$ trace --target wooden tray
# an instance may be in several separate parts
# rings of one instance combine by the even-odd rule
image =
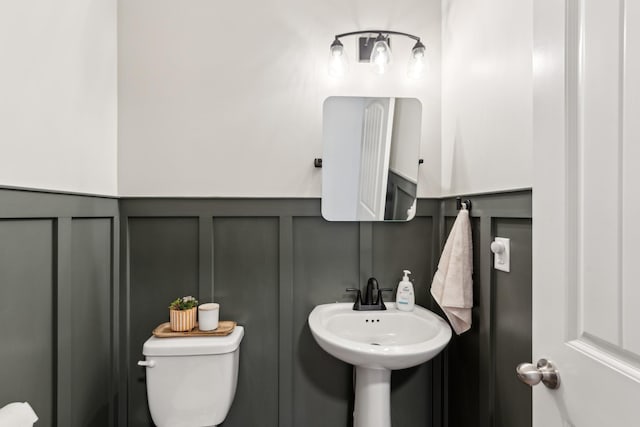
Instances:
[[[180,332],[172,331],[170,327],[170,322],[167,322],[160,325],[153,330],[153,335],[160,338],[199,336],[226,336],[232,333],[237,323],[234,321],[220,321],[217,329],[210,331],[202,331],[198,329],[198,325],[196,322],[196,326],[193,330],[186,332]]]

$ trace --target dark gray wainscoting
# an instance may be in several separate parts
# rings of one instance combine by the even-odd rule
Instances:
[[[37,426],[116,426],[117,395],[118,277],[119,240],[118,200],[108,198],[8,189],[0,189],[0,325],[0,405],[15,401],[29,401],[40,418]]]
[[[194,294],[204,301],[216,300],[222,304],[222,316],[245,325],[238,392],[225,426],[349,426],[352,409],[351,368],[324,353],[314,342],[305,320],[312,307],[320,303],[352,300],[343,289],[364,284],[369,276],[376,276],[384,286],[394,287],[405,267],[414,272],[418,304],[437,310],[427,290],[445,237],[457,213],[453,199],[418,201],[418,216],[409,223],[377,223],[325,222],[320,216],[319,199],[122,199],[119,206],[117,199],[0,188],[0,321],[13,326],[0,331],[0,403],[29,400],[40,417],[39,426],[151,426],[147,409],[144,373],[137,365],[143,343],[157,324],[166,320],[166,303],[179,295]],[[474,325],[471,331],[453,339],[443,355],[420,367],[393,372],[393,426],[526,427],[531,426],[531,390],[514,379],[514,365],[531,357],[531,191],[471,196],[474,245]],[[512,238],[512,272],[493,271],[489,245],[494,236]]]
[[[417,302],[428,307],[432,304],[426,288],[433,274],[434,253],[438,248],[441,226],[439,218],[440,202],[436,200],[419,200],[416,219],[407,223],[326,222],[320,217],[320,201],[315,199],[121,199],[121,283],[122,352],[120,425],[134,427],[152,425],[147,410],[144,370],[135,365],[142,357],[142,346],[154,327],[168,318],[167,304],[176,297],[188,294],[197,295],[202,302],[214,300],[221,304],[221,318],[235,320],[245,327],[245,337],[241,345],[239,382],[235,400],[224,426],[251,427],[350,426],[352,414],[352,372],[349,366],[331,357],[318,347],[311,335],[307,323],[307,316],[316,304],[353,300],[344,288],[364,285],[369,276],[376,276],[383,286],[396,287],[403,269],[412,270],[417,286]],[[392,379],[393,427],[441,426],[442,361],[440,357],[420,367],[394,372]]]
[[[473,328],[460,336],[455,336],[445,351],[445,427],[531,427],[531,389],[518,381],[515,375],[515,368],[518,363],[531,360],[532,219],[530,190],[463,197],[472,200],[471,210],[474,257],[474,295]],[[493,255],[490,250],[490,244],[494,237],[511,238],[511,271],[507,273],[493,269]],[[455,199],[444,199],[442,203],[442,247],[456,216]]]

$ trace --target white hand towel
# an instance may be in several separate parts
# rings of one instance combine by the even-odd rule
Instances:
[[[23,403],[19,402],[14,402],[0,408],[0,427],[31,427],[38,419],[38,418],[31,406],[26,402]]]
[[[459,213],[447,240],[431,285],[431,294],[447,316],[454,330],[458,335],[470,329],[472,321],[473,291],[472,283],[473,261],[471,229],[468,209],[462,209]]]

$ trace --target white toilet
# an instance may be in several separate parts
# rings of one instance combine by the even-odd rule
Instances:
[[[143,347],[144,361],[137,362],[141,366],[145,366],[148,402],[153,422],[159,427],[192,427],[217,426],[225,419],[233,401],[237,384],[239,361],[239,346],[244,334],[243,326],[237,326],[230,335],[223,337],[210,337],[148,338]]]

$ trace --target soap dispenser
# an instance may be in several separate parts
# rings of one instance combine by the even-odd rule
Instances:
[[[402,281],[400,281],[397,289],[396,302],[396,308],[401,311],[413,311],[415,304],[415,298],[413,285],[408,276],[411,272],[407,270],[403,270],[404,274]]]

